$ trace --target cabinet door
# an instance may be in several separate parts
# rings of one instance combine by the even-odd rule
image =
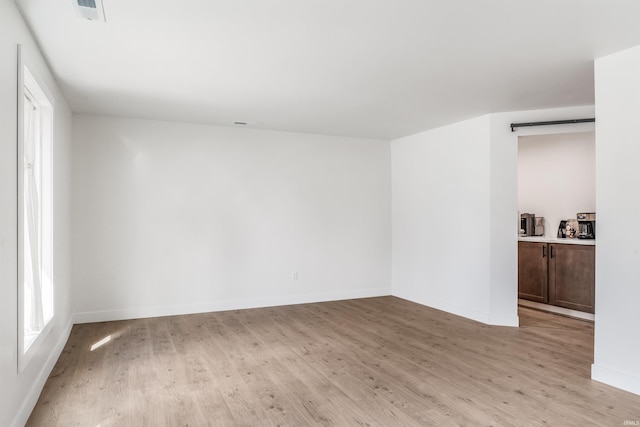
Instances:
[[[595,303],[595,246],[590,246],[559,244],[551,244],[549,255],[549,303],[555,305],[575,310],[594,313]]]
[[[547,264],[548,248],[546,243],[526,242],[519,242],[518,247],[518,297],[524,299],[545,303],[548,303],[548,268]]]

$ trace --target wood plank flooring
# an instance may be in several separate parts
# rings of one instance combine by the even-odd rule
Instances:
[[[521,328],[488,326],[393,297],[378,298],[80,325],[74,326],[69,340],[53,371],[27,424],[31,426],[309,426],[434,426],[477,425],[524,426],[623,425],[625,421],[640,421],[640,397],[590,380],[593,346],[593,324],[520,307]],[[111,339],[98,347],[93,346],[106,338]]]

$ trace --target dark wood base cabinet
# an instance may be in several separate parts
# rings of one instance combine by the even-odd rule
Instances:
[[[543,303],[548,303],[548,271],[547,252],[548,248],[546,243],[527,242],[519,242],[518,257],[518,294],[519,298],[530,300]]]
[[[595,308],[595,246],[589,246],[562,244],[550,244],[549,269],[549,303],[555,305],[571,309],[593,313]]]
[[[518,255],[519,264],[518,279],[518,294],[519,298],[550,304],[566,308],[590,313],[594,313],[595,307],[595,246],[525,242],[520,241]]]

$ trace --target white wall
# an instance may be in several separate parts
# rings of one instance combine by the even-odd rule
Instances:
[[[545,218],[545,236],[556,237],[560,220],[575,219],[578,212],[595,212],[595,132],[571,133],[529,136],[519,137],[518,150],[518,210],[522,213],[532,213]]]
[[[484,116],[392,141],[392,219],[393,241],[392,251],[393,295],[487,323],[490,317],[489,281],[490,277],[489,255],[490,149],[490,116]]]
[[[71,113],[39,53],[35,44],[13,2],[1,1],[0,6],[0,262],[0,394],[0,426],[23,425],[36,402],[42,387],[68,336],[70,325],[70,151]],[[31,60],[34,70],[45,83],[54,98],[55,103],[54,166],[54,244],[55,313],[53,328],[30,362],[21,373],[17,374],[17,230],[17,198],[16,181],[17,137],[16,133],[17,113],[17,43],[22,44],[24,52]]]
[[[73,304],[77,322],[161,315],[383,295],[390,294],[390,220],[389,143],[382,141],[269,131],[80,115],[74,119]],[[290,279],[293,271],[298,272],[298,280]]]
[[[640,229],[634,225],[640,211],[640,168],[637,163],[640,158],[639,130],[638,126],[640,114],[640,46],[597,60],[595,65],[597,126],[596,131],[596,183],[598,215],[597,224],[596,293],[595,350],[592,378],[635,393],[640,394],[640,283]]]

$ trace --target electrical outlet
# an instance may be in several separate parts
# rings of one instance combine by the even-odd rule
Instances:
[[[298,280],[298,272],[294,271],[295,272],[291,272],[291,280]]]

